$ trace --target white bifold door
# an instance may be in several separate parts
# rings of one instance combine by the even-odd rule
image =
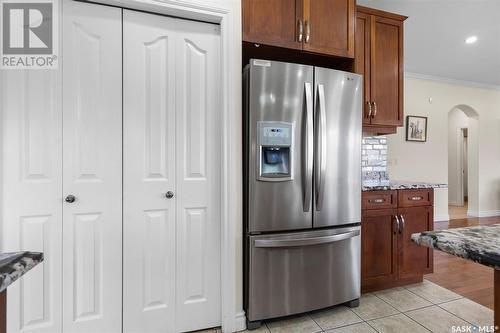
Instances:
[[[63,115],[63,210],[63,332],[117,332],[121,331],[122,225],[122,115],[121,9],[66,0],[63,9]]]
[[[23,250],[44,252],[45,260],[8,289],[8,332],[120,332],[122,327],[122,122],[121,9],[73,1],[62,1],[61,60],[59,70],[38,70],[12,71],[2,77],[4,89],[2,98],[3,182],[2,207],[3,213],[2,252]]]
[[[8,332],[181,332],[221,325],[220,249],[221,219],[221,147],[220,34],[218,25],[184,20],[77,1],[62,0],[60,69],[51,71],[6,71],[1,73],[2,96],[0,100],[2,155],[2,251],[44,251],[45,261],[8,289]]]
[[[123,28],[124,196],[124,244],[124,282],[123,327],[126,332],[182,332],[221,325],[220,248],[221,193],[221,146],[220,53],[220,34],[218,25],[123,10]]]

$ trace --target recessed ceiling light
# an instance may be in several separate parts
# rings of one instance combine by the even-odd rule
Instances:
[[[471,36],[467,38],[466,38],[465,42],[467,43],[465,44],[474,44],[478,40],[477,36]]]

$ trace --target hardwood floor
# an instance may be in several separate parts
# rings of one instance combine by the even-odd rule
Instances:
[[[435,250],[434,253],[434,273],[425,276],[426,279],[485,306],[493,310],[494,292],[494,282],[493,269],[488,267]],[[470,218],[458,219],[441,222],[435,222],[435,230],[478,225],[486,225],[500,223],[500,217],[491,217],[487,218]]]
[[[466,219],[467,217],[468,204],[466,201],[463,206],[451,206],[450,204],[449,208],[448,213],[449,211],[449,218],[450,220],[461,219]]]

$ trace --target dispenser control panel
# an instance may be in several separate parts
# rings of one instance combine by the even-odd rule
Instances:
[[[260,122],[259,126],[260,130],[260,146],[278,146],[282,147],[287,145],[288,147],[292,145],[292,124],[280,122],[281,123],[267,122]]]

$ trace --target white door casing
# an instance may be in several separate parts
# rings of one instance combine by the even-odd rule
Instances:
[[[63,197],[74,195],[77,201],[63,204],[63,332],[117,332],[121,330],[122,280],[122,214],[121,210],[122,196],[122,122],[121,9],[73,1],[65,1],[63,6]]]
[[[29,332],[33,331],[50,333],[61,332],[61,287],[62,234],[61,161],[62,157],[61,134],[61,112],[59,88],[60,80],[58,71],[37,71],[2,71],[3,80],[9,84],[3,84],[3,120],[2,140],[3,144],[3,197],[2,211],[3,229],[2,236],[3,252],[19,251],[19,250],[44,252],[45,261],[33,269],[19,281],[8,288],[8,309],[7,332]]]
[[[124,267],[124,331],[179,332],[221,325],[220,269],[221,172],[219,167],[221,155],[219,70],[220,54],[219,26],[211,24],[184,20],[124,10]],[[167,191],[172,191],[175,197],[168,199],[165,195]]]

